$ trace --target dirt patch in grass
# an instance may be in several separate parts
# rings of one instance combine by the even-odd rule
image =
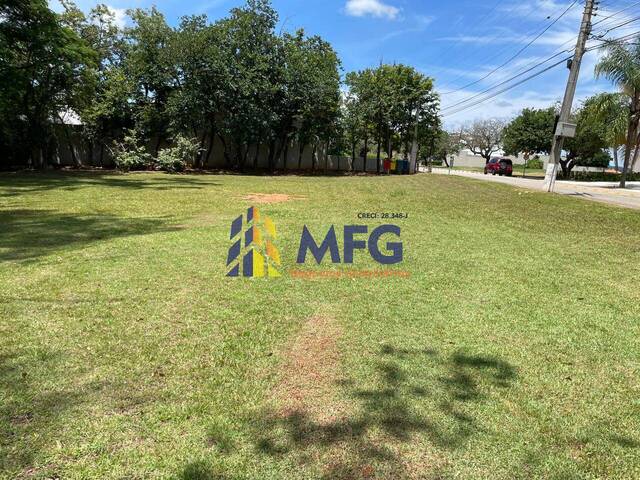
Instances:
[[[315,315],[306,321],[300,332],[285,351],[281,379],[274,392],[275,399],[280,406],[280,415],[287,416],[294,412],[303,412],[308,415],[312,415],[317,420],[327,420],[335,416],[340,409],[334,402],[332,397],[338,381],[340,353],[337,346],[337,342],[343,332],[333,317],[324,315]]]
[[[300,196],[277,193],[269,194],[253,193],[240,197],[244,200],[249,201],[256,204],[264,204],[281,203],[290,201],[301,200],[306,200],[306,197]]]

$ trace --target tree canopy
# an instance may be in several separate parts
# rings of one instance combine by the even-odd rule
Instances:
[[[339,152],[346,146],[359,150],[377,144],[378,170],[382,151],[408,154],[415,140],[424,143],[439,126],[438,101],[430,78],[405,65],[387,65],[345,74],[347,91],[341,91],[340,59],[330,44],[318,36],[307,36],[302,29],[289,33],[276,33],[278,17],[269,0],[249,0],[218,21],[209,22],[205,15],[185,16],[173,28],[157,8],[128,10],[127,28],[118,27],[113,11],[107,5],[98,5],[86,14],[69,0],[62,0],[63,13],[52,13],[44,0],[6,1],[0,9],[0,88],[0,146],[6,160],[38,166],[54,162],[59,144],[71,138],[58,138],[55,126],[67,112],[81,121],[73,133],[79,132],[88,146],[90,160],[102,165],[110,154],[127,146],[158,158],[160,148],[190,139],[198,143],[195,166],[205,166],[212,155],[214,141],[223,145],[224,164],[229,168],[257,168],[259,155],[267,158],[268,168],[301,166],[303,154],[311,149],[316,168],[316,150]],[[291,145],[297,145],[297,165],[286,165]]]
[[[553,129],[555,122],[556,112],[554,107],[550,107],[545,109],[532,109],[526,108],[513,120],[506,126],[503,135],[503,146],[504,152],[508,155],[517,155],[521,153],[536,154],[548,154],[551,149],[551,140],[553,136]]]
[[[596,66],[595,75],[607,78],[616,84],[620,91],[620,98],[626,105],[627,113],[627,132],[625,138],[625,153],[623,171],[620,186],[624,189],[628,170],[637,160],[640,153],[640,42],[635,42],[628,45],[621,41],[609,41],[606,46],[606,54]],[[635,149],[635,157],[632,164],[632,153]]]

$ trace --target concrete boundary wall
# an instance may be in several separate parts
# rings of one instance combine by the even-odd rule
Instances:
[[[313,145],[306,145],[302,153],[301,163],[299,159],[299,145],[293,141],[289,146],[286,157],[283,147],[279,158],[274,159],[274,168],[280,170],[297,170],[300,166],[300,170],[311,170],[314,165],[316,171],[362,171],[363,158],[356,158],[354,163],[350,157],[327,155],[325,143],[319,143],[314,150]],[[79,130],[74,127],[68,128],[66,133],[59,127],[59,140],[57,160],[60,165],[67,166],[73,166],[79,163],[85,166],[113,167],[114,163],[111,152],[111,141],[106,145],[96,143],[92,145],[82,138]],[[213,140],[208,158],[205,162],[205,168],[225,168],[224,143],[217,135]],[[251,169],[256,164],[257,168],[265,170],[268,166],[268,157],[269,153],[267,145],[261,145],[256,152],[256,146],[251,146],[246,156],[246,168]],[[376,160],[369,158],[367,162],[367,172],[376,172]],[[232,142],[227,140],[231,162],[235,162],[235,154],[231,146]],[[148,146],[148,151],[154,152],[158,139],[153,139]],[[204,146],[208,149],[210,137],[205,137]],[[170,145],[166,142],[161,142],[160,148],[164,148]]]

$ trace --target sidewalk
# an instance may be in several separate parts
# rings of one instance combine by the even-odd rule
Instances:
[[[627,182],[627,189],[619,189],[617,183],[611,182],[586,182],[556,181],[555,193],[565,195],[576,196],[585,199],[629,208],[640,209],[640,182]],[[482,173],[458,170],[451,170],[451,175],[459,176],[481,180],[507,184],[517,187],[534,190],[543,190],[543,179],[533,179],[529,178],[486,175]],[[449,170],[444,168],[433,168],[434,174],[449,175]]]

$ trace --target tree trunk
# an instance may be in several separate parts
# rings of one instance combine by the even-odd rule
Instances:
[[[82,166],[82,162],[78,160],[72,140],[71,136],[66,125],[62,125],[62,127],[65,133],[65,137],[67,141],[73,162],[76,167],[79,168]]]
[[[157,158],[159,151],[162,139],[162,135],[158,135],[157,141],[155,147],[155,157]]]
[[[300,143],[299,145],[298,164],[298,170],[301,170],[302,168],[302,160],[305,146],[307,145],[303,143]]]
[[[201,169],[204,165],[204,157],[205,151],[206,151],[204,147],[206,139],[206,130],[203,130],[202,136],[199,144],[200,146],[196,159],[197,165]]]
[[[268,166],[268,170],[271,172],[273,171],[274,161],[275,156],[276,152],[276,142],[275,140],[271,140],[269,144]]]
[[[212,152],[215,139],[215,132],[213,128],[214,127],[212,127],[209,133],[209,140],[206,153],[206,156],[204,160],[204,165],[208,166],[210,158]]]
[[[274,143],[277,147],[276,151],[276,155],[274,157],[274,170],[277,169],[278,163],[282,156],[283,148],[285,147],[286,137],[285,140],[274,140]]]
[[[101,142],[100,145],[100,149],[99,166],[102,168],[104,165],[104,154],[105,146],[103,142]]]
[[[317,142],[314,142],[313,146],[312,155],[312,171],[315,171],[316,169],[316,158],[317,146]]]
[[[243,154],[242,153],[241,162],[241,171],[244,171],[251,146],[248,144],[247,144]]]
[[[287,162],[289,147],[289,138],[285,138],[284,150],[283,159],[283,168],[286,172],[287,168]]]
[[[234,139],[235,157],[235,163],[234,167],[236,168],[241,167],[242,163],[243,151],[242,153],[243,148],[242,144],[238,139]]]
[[[252,167],[254,171],[258,169],[259,158],[261,143],[259,140],[257,144],[256,143],[256,148],[252,163]]]
[[[351,164],[349,170],[349,171],[353,171],[353,166],[355,165],[356,155],[356,144],[354,143],[352,143],[352,155]]]
[[[228,168],[230,167],[231,161],[228,150],[226,141],[221,133],[218,133],[218,137],[219,137],[223,146],[223,155],[225,162],[225,167]]]
[[[639,157],[640,157],[640,144],[637,144],[635,150],[632,162],[631,163],[630,169],[630,173],[634,173],[636,165]],[[639,142],[637,143],[640,143],[640,139],[639,137]]]
[[[378,135],[377,144],[376,167],[376,170],[377,174],[380,174],[381,168],[380,170],[381,152],[381,143],[382,139],[380,134]]]
[[[323,152],[324,160],[324,173],[326,176],[328,169],[328,142],[324,142],[324,148]]]
[[[627,136],[627,140],[625,148],[625,156],[623,169],[620,184],[620,188],[626,188],[626,182],[627,174],[630,164],[631,157],[631,153],[633,146],[635,134],[637,130],[639,120],[635,114],[635,113],[632,109],[631,115],[631,119],[629,123]]]
[[[364,145],[363,164],[363,172],[366,173],[368,150],[368,136],[365,136]]]
[[[562,170],[562,174],[564,179],[569,179],[572,170],[575,165],[573,159],[569,159],[565,160],[560,159],[560,165]]]
[[[93,159],[94,149],[93,140],[89,140],[88,142],[87,140],[87,151],[90,165],[93,165]]]

